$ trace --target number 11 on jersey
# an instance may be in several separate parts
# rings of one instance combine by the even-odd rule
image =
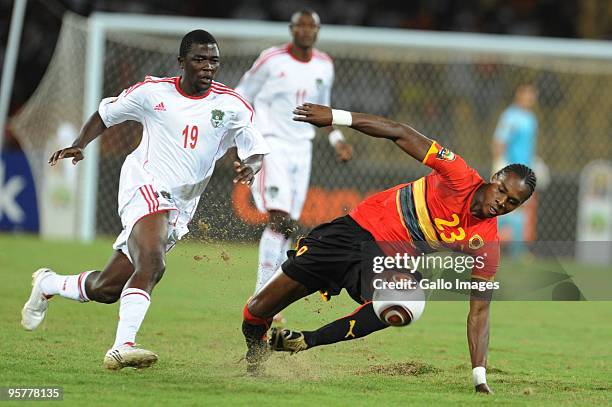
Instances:
[[[189,125],[186,125],[182,133],[184,137],[184,141],[183,146],[185,149],[189,146],[191,149],[195,149],[198,139],[198,127],[194,125],[195,126],[191,126],[191,131]]]

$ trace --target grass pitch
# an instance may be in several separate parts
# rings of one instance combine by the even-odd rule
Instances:
[[[467,302],[429,302],[421,321],[406,329],[390,328],[362,339],[291,355],[272,354],[264,378],[251,378],[244,374],[244,344],[240,329],[242,308],[254,285],[257,254],[255,246],[208,244],[182,241],[169,255],[166,274],[152,295],[152,305],[136,340],[159,354],[161,360],[151,370],[107,372],[101,366],[104,354],[114,340],[118,305],[82,304],[54,297],[45,323],[35,332],[24,332],[19,325],[21,307],[29,295],[32,271],[46,265],[63,275],[103,267],[112,250],[109,241],[98,241],[92,245],[42,241],[31,237],[0,235],[0,386],[63,386],[65,405],[312,405],[375,405],[504,403],[509,404],[599,405],[612,403],[612,307],[610,302],[499,302],[492,304],[492,323],[488,381],[497,394],[490,396],[473,394],[466,336]],[[316,294],[291,306],[285,313],[290,328],[312,329],[352,311],[356,306],[345,294],[326,304]]]

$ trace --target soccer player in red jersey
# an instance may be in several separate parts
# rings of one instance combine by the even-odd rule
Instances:
[[[247,342],[247,368],[256,374],[269,352],[265,339],[272,316],[293,302],[316,291],[337,295],[343,287],[361,305],[355,312],[314,331],[272,330],[270,344],[273,349],[296,352],[317,346],[362,337],[388,326],[378,318],[360,283],[364,272],[361,251],[365,242],[405,242],[409,247],[430,252],[452,250],[475,256],[482,255],[485,260],[480,266],[472,269],[471,279],[476,282],[493,280],[499,260],[499,249],[496,217],[510,212],[524,203],[534,191],[536,179],[532,170],[521,164],[511,164],[498,172],[487,182],[460,157],[407,125],[374,115],[341,111],[318,105],[304,104],[294,110],[295,120],[310,123],[317,126],[346,125],[373,137],[389,139],[408,154],[433,169],[432,173],[415,181],[397,186],[367,198],[348,215],[317,227],[299,241],[296,250],[288,252],[288,259],[266,286],[249,299],[244,309],[243,332]],[[483,298],[472,292],[467,323],[468,342],[476,392],[491,393],[485,378],[489,333],[489,297]]]

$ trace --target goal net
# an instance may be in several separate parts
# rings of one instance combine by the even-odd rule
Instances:
[[[380,114],[407,123],[461,155],[487,179],[491,173],[491,141],[499,115],[511,103],[516,86],[528,81],[539,90],[537,153],[550,170],[550,183],[537,194],[537,213],[533,223],[538,240],[575,240],[580,169],[592,160],[612,157],[610,134],[612,126],[612,63],[597,51],[590,55],[573,42],[509,39],[479,35],[459,34],[450,42],[451,34],[402,33],[392,30],[322,26],[318,48],[332,55],[336,74],[332,100],[336,108]],[[105,27],[102,32],[102,64],[94,68],[86,63],[96,43],[91,40],[92,20],[66,13],[54,57],[38,89],[11,124],[29,158],[37,182],[42,185],[48,174],[46,159],[57,146],[56,133],[68,124],[78,129],[95,108],[100,97],[115,95],[147,75],[172,76],[180,74],[176,60],[181,37],[193,27],[208,29],[219,39],[222,62],[216,79],[233,88],[263,48],[290,41],[285,24],[187,19],[134,16],[105,16],[114,20],[138,21],[138,29]],[[324,136],[315,138],[310,189],[301,222],[307,228],[345,213],[365,196],[426,174],[428,169],[403,153],[391,143],[366,137],[350,130],[343,130],[355,148],[354,161],[344,165],[335,161],[334,153]],[[86,160],[77,166],[83,179],[75,196],[89,195],[93,200],[77,199],[80,214],[95,207],[93,228],[96,235],[115,235],[122,229],[117,212],[117,191],[120,168],[127,154],[139,144],[141,125],[128,122],[110,129],[100,138],[99,151],[86,149]],[[256,212],[247,189],[232,185],[232,156],[220,161],[191,226],[192,236],[200,238],[247,240],[256,238],[263,218]],[[93,172],[81,171],[87,159],[96,165]],[[578,56],[564,51],[567,47],[583,52]],[[97,88],[97,92],[87,92],[87,86]]]

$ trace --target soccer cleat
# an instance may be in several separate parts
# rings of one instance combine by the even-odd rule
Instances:
[[[104,358],[103,365],[106,369],[113,370],[119,370],[125,367],[140,369],[148,368],[157,362],[158,358],[157,354],[145,349],[140,348],[134,345],[124,344],[117,348],[111,349],[107,352]]]
[[[293,331],[286,329],[281,330],[277,328],[272,328],[269,341],[270,348],[275,351],[285,351],[295,353],[308,349],[308,347],[303,333],[299,331]]]
[[[31,331],[36,329],[41,324],[45,317],[48,306],[48,298],[43,293],[40,286],[41,281],[46,277],[56,273],[48,268],[41,268],[32,274],[32,289],[30,297],[22,309],[22,314],[21,325],[27,330]]]

